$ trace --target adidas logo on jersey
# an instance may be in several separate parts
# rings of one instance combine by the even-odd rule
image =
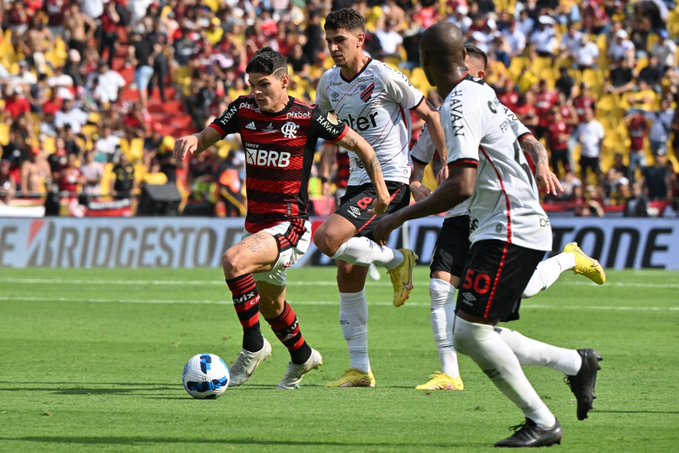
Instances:
[[[244,127],[247,129],[252,130],[256,130],[256,127],[254,121],[253,121],[249,123]]]

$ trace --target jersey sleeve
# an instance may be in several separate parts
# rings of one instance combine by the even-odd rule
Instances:
[[[378,73],[381,80],[387,93],[395,102],[404,106],[409,110],[415,109],[424,101],[425,97],[418,89],[413,86],[404,74],[388,66],[384,65],[384,69]]]
[[[348,131],[348,127],[345,123],[338,119],[334,113],[322,110],[318,105],[313,110],[311,127],[313,135],[335,143],[343,139],[346,135]]]
[[[442,121],[449,155],[448,160],[448,165],[465,165],[478,166],[480,145],[483,134],[483,113],[480,106],[485,104],[477,99],[463,98],[462,90],[453,90],[446,101],[445,108],[441,110],[443,114]]]
[[[419,138],[411,150],[410,153],[411,159],[424,165],[428,164],[433,158],[435,151],[435,147],[433,144],[429,130],[425,125]]]
[[[320,79],[317,87],[317,91],[316,104],[324,111],[333,111],[333,108],[331,104],[328,96],[327,91],[329,72],[325,72]]]
[[[513,111],[507,107],[503,105],[504,110],[511,127],[516,137],[519,139],[533,133],[521,122]]]
[[[222,114],[222,115],[215,119],[209,126],[221,134],[222,138],[223,138],[230,134],[238,132],[238,105],[240,101],[240,98],[233,102],[232,102]]]

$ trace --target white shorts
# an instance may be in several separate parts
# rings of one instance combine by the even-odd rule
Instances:
[[[275,286],[285,286],[287,279],[287,269],[294,265],[307,251],[310,245],[311,237],[311,222],[303,219],[298,219],[293,221],[281,223],[275,226],[259,231],[262,231],[272,235],[278,242],[279,253],[278,258],[271,271],[265,272],[259,272],[254,274],[255,281],[261,281],[266,282]],[[246,231],[243,235],[243,239],[251,235]]]

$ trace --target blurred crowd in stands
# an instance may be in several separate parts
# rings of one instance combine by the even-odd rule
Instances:
[[[182,195],[185,215],[241,216],[243,212],[244,155],[236,137],[229,137],[207,152],[177,167],[170,157],[175,138],[203,128],[235,98],[248,92],[244,66],[257,49],[268,45],[287,55],[291,72],[290,95],[313,102],[318,78],[332,63],[324,43],[323,20],[329,10],[352,5],[368,19],[367,53],[401,70],[435,105],[440,101],[419,67],[418,43],[422,30],[442,19],[460,26],[470,41],[488,54],[487,82],[497,90],[499,98],[548,146],[554,168],[566,190],[562,196],[544,200],[548,210],[582,215],[677,216],[679,193],[679,76],[677,44],[679,37],[679,9],[674,0],[621,1],[617,0],[359,0],[0,0],[0,16],[3,32],[0,38],[0,147],[0,204],[49,202],[48,214],[83,215],[93,200],[133,200],[146,185],[176,185]],[[315,212],[323,215],[333,208],[335,190],[342,187],[345,158],[332,146],[321,142],[310,188]],[[422,125],[414,121],[416,137]]]

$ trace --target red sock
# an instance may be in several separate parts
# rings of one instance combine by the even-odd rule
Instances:
[[[311,348],[306,342],[301,332],[297,317],[291,306],[286,301],[282,312],[278,317],[271,319],[267,319],[267,321],[278,338],[288,349],[293,363],[301,364],[307,361],[311,354]]]
[[[252,274],[246,274],[241,276],[225,280],[232,293],[232,298],[236,312],[243,329],[243,348],[253,352],[259,351],[263,346],[263,340],[260,329],[259,316],[259,301],[260,297]]]

